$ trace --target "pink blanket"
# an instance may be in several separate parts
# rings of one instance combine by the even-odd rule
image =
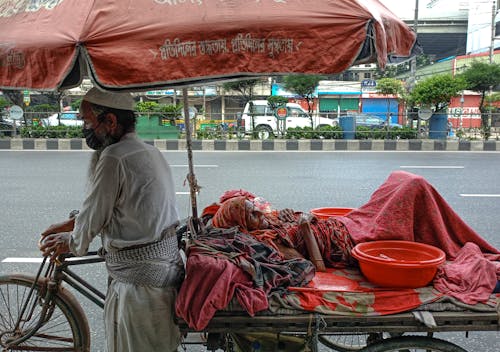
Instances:
[[[481,237],[463,221],[439,194],[423,177],[402,171],[392,172],[388,178],[373,194],[369,201],[361,207],[351,212],[342,220],[347,227],[355,243],[379,240],[406,240],[430,244],[443,250],[446,254],[448,259],[454,259],[464,245],[468,242],[474,242],[489,260],[500,260],[500,251],[493,247]]]
[[[268,300],[264,291],[254,287],[250,276],[237,266],[227,259],[198,254],[192,254],[188,256],[186,278],[179,292],[176,302],[176,314],[188,323],[190,327],[200,330],[206,327],[216,311],[226,308],[234,295],[242,307],[252,316],[257,312],[268,308]]]
[[[446,295],[456,298],[468,304],[474,304],[487,301],[496,285],[497,281],[495,276],[496,268],[495,263],[485,258],[476,244],[469,242],[462,248],[453,262],[447,263],[439,268],[433,283],[435,288]]]

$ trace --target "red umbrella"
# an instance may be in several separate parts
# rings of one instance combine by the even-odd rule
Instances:
[[[124,90],[135,91],[169,87],[199,85],[208,82],[264,75],[299,73],[332,74],[342,72],[354,64],[376,62],[383,68],[389,60],[410,56],[415,48],[416,34],[377,0],[82,0],[0,0],[0,89],[59,90],[79,85],[84,76],[89,76],[95,85],[108,90]],[[187,145],[193,216],[196,220],[196,195],[197,187],[192,165],[189,114],[186,110]],[[187,110],[187,95],[184,93],[184,105]]]
[[[187,86],[217,80],[259,75],[301,73],[332,74],[342,72],[355,63],[376,62],[382,67],[394,56],[409,57],[415,42],[416,34],[377,0],[139,0],[129,1],[107,0],[0,0],[0,89],[52,90],[77,86],[85,75],[90,76],[96,85],[109,90],[143,90],[159,87]]]

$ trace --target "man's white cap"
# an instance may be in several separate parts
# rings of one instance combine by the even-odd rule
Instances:
[[[118,109],[123,110],[129,110],[134,111],[135,101],[130,93],[124,93],[108,92],[100,90],[96,87],[92,87],[86,94],[83,99],[84,100],[94,104],[100,105],[105,107]]]

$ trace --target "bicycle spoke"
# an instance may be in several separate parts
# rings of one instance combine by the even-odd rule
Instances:
[[[31,331],[37,327],[41,318],[43,305],[40,304],[39,297],[37,292],[30,296],[29,293],[31,289],[29,286],[14,284],[5,284],[0,286],[0,331],[2,338],[2,344],[25,336]],[[22,351],[74,351],[74,345],[75,343],[72,330],[65,315],[56,304],[51,315],[44,318],[46,320],[30,338],[16,346],[9,347],[9,350]],[[19,326],[15,327],[25,304],[27,308],[22,319],[19,320]],[[25,301],[29,296],[29,302]]]

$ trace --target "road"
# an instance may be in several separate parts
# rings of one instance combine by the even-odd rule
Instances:
[[[500,237],[497,232],[500,224],[500,184],[497,179],[500,162],[499,153],[423,152],[194,152],[195,172],[201,189],[198,199],[198,211],[218,198],[225,190],[242,188],[264,197],[277,208],[287,207],[306,211],[312,208],[324,206],[356,207],[366,202],[370,195],[393,170],[405,170],[422,175],[430,181],[464,220],[496,247],[500,247]],[[37,264],[4,262],[5,258],[40,258],[37,248],[38,234],[50,224],[64,219],[72,209],[78,209],[83,198],[88,162],[91,153],[83,151],[64,152],[60,151],[0,151],[0,212],[2,221],[0,255],[0,270],[2,274],[17,272],[34,272]],[[190,215],[189,187],[185,181],[187,173],[186,152],[164,152],[173,170],[181,218]],[[491,333],[470,333],[467,340],[463,333],[448,333],[439,335],[471,351],[494,352],[500,343],[500,333]],[[93,352],[104,351],[101,312],[91,304],[82,300],[92,329]],[[94,265],[82,270],[81,274],[103,289],[106,274],[101,266]],[[200,349],[189,347],[187,351],[199,351]]]

